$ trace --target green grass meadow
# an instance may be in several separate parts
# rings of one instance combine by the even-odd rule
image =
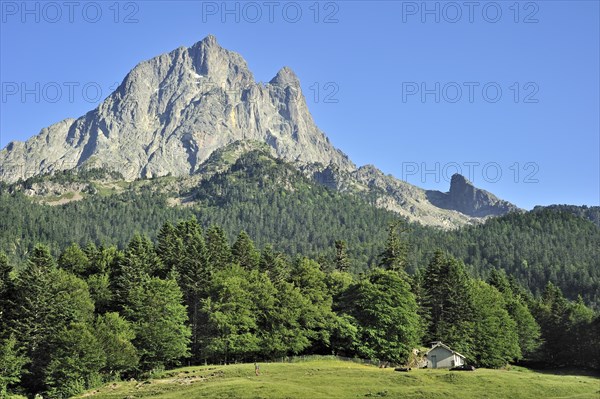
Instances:
[[[506,370],[479,369],[473,372],[424,369],[396,373],[393,368],[381,369],[375,366],[337,360],[310,360],[305,362],[287,363],[260,363],[260,376],[255,375],[253,364],[246,364],[181,368],[164,372],[149,380],[112,383],[86,393],[80,397],[107,398],[223,398],[355,398],[370,397],[413,398],[600,398],[600,378],[583,375],[562,375],[536,372],[516,367]]]

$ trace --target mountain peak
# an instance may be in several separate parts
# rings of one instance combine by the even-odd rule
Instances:
[[[130,71],[117,90],[110,95],[95,109],[75,120],[66,120],[44,129],[38,135],[19,145],[14,144],[0,151],[0,180],[10,182],[40,174],[75,168],[94,167],[120,171],[127,180],[168,175],[182,176],[195,174],[200,166],[214,151],[238,140],[256,140],[268,144],[282,160],[299,164],[319,163],[327,165],[332,163],[344,170],[352,170],[354,166],[343,153],[335,149],[315,124],[300,90],[291,93],[281,87],[299,87],[299,79],[289,67],[282,68],[272,81],[273,85],[257,84],[242,55],[219,46],[214,35],[210,35],[188,48],[181,48],[140,63]]]
[[[201,40],[193,44],[190,48],[197,48],[201,47],[206,48],[212,48],[217,49],[222,48],[219,44],[216,37],[214,35],[210,34],[209,34]]]
[[[219,45],[215,36],[211,34],[209,34],[203,39],[199,42],[201,43],[208,46],[219,46]]]
[[[165,176],[205,176],[220,169],[227,161],[255,147],[256,142],[264,144],[273,156],[309,173],[318,181],[336,190],[355,192],[372,200],[370,193],[377,195],[375,205],[396,211],[427,224],[446,226],[456,223],[465,223],[471,218],[502,214],[516,207],[473,185],[461,175],[453,175],[449,193],[428,192],[385,175],[372,165],[357,169],[344,153],[335,148],[314,122],[302,93],[298,76],[288,67],[282,67],[268,85],[257,83],[242,56],[220,46],[212,34],[189,47],[183,47],[142,62],[132,69],[117,90],[110,95],[95,109],[77,119],[67,119],[43,129],[24,143],[13,143],[0,151],[0,181],[11,182],[42,174],[72,169],[101,168],[118,172],[127,180]]]
[[[477,188],[470,181],[460,174],[457,173],[452,176],[450,186],[449,192],[443,193],[439,191],[431,190],[427,191],[427,197],[432,204],[444,209],[454,210],[473,217],[483,217],[491,215],[501,215],[511,211],[517,211],[519,208],[508,202],[500,199],[491,193],[485,190]]]
[[[227,50],[219,45],[215,36],[209,35],[202,40],[196,43],[188,49],[188,53],[192,61],[194,70],[201,76],[210,78],[212,82],[221,86],[225,87],[233,85],[237,87],[242,87],[250,84],[254,82],[254,78],[245,61],[241,55],[232,51]],[[186,63],[186,59],[177,59],[172,61],[176,64]]]
[[[286,66],[280,69],[276,75],[270,82],[270,83],[274,85],[287,86],[292,86],[299,87],[300,83],[298,77],[290,67]]]
[[[462,175],[458,173],[455,173],[451,178],[450,188],[450,192],[460,192],[469,186],[474,187],[473,183],[471,182],[466,178]]]

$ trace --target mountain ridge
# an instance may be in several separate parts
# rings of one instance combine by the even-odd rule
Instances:
[[[283,66],[267,84],[257,82],[242,56],[220,46],[214,36],[210,35],[189,47],[182,47],[139,63],[125,77],[120,85],[95,109],[76,119],[66,119],[41,130],[39,134],[24,142],[12,142],[0,151],[0,181],[11,182],[37,175],[69,169],[101,168],[118,171],[128,180],[166,176],[196,176],[214,152],[238,142],[251,141],[266,143],[271,149],[273,155],[295,166],[307,176],[331,188],[371,198],[373,205],[392,210],[412,220],[447,228],[476,223],[489,216],[495,216],[519,209],[515,206],[469,184],[464,185],[462,194],[451,188],[450,194],[428,191],[384,174],[371,164],[358,168],[344,153],[332,145],[327,137],[316,125],[309,111],[297,76],[290,67]]]
[[[114,168],[122,172],[127,179],[156,177],[170,173],[174,175],[192,174],[199,163],[206,159],[216,149],[240,139],[256,139],[265,141],[275,148],[279,157],[287,161],[335,163],[345,169],[355,167],[344,154],[332,147],[324,134],[317,128],[308,111],[297,79],[289,67],[283,67],[268,85],[257,84],[245,61],[240,55],[220,47],[213,36],[209,36],[188,48],[182,47],[138,64],[126,76],[114,92],[95,109],[76,119],[66,119],[50,126],[24,143],[12,142],[0,154],[3,169],[0,173],[2,180],[11,181],[41,173],[84,166]],[[26,165],[25,170],[19,170],[18,165]]]
[[[463,176],[457,173],[452,176],[449,191],[445,193],[439,191],[431,190],[426,191],[426,196],[433,205],[445,209],[456,210],[464,214],[475,217],[496,216],[502,215],[514,210],[514,206],[508,202],[500,199],[488,191],[476,188],[470,181]]]

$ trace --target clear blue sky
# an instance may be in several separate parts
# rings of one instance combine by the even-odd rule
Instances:
[[[426,2],[387,1],[293,2],[228,2],[225,10],[222,2],[168,1],[103,2],[79,2],[75,7],[66,2],[28,2],[25,10],[22,2],[1,1],[0,67],[2,87],[0,118],[0,148],[14,140],[25,140],[49,125],[68,117],[77,117],[98,106],[96,88],[101,88],[103,99],[136,63],[181,46],[190,46],[212,32],[223,47],[242,53],[258,81],[269,81],[284,64],[290,66],[300,77],[308,104],[318,125],[357,165],[370,164],[419,186],[447,191],[449,184],[444,175],[451,175],[457,166],[476,184],[524,208],[553,203],[599,205],[600,104],[599,1],[550,1],[528,2],[474,2],[472,9],[463,2]],[[22,88],[38,93],[23,96]]]

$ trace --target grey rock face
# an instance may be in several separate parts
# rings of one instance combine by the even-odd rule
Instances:
[[[182,47],[139,64],[127,75],[119,87],[96,108],[78,119],[66,119],[47,128],[25,142],[12,142],[0,151],[0,181],[13,182],[40,174],[76,168],[99,167],[120,172],[127,180],[171,175],[182,177],[178,185],[191,185],[206,176],[225,170],[228,166],[224,160],[233,159],[245,151],[266,146],[269,153],[292,164],[317,182],[338,191],[357,195],[376,206],[392,210],[410,219],[424,224],[450,228],[481,221],[483,217],[503,214],[517,207],[474,187],[461,176],[453,178],[449,193],[427,191],[385,174],[373,166],[368,165],[357,169],[347,156],[335,148],[315,124],[307,107],[298,78],[290,68],[284,66],[268,84],[256,82],[245,61],[239,54],[222,48],[212,35],[188,48]]]
[[[237,140],[258,140],[268,143],[283,160],[299,163],[332,163],[344,170],[354,169],[353,165],[343,153],[333,147],[325,136],[316,126],[309,112],[297,76],[288,68],[282,68],[269,84],[256,83],[241,55],[220,47],[212,35],[188,48],[180,48],[139,64],[127,75],[119,87],[96,109],[76,120],[68,119],[46,128],[25,143],[11,143],[0,152],[0,180],[11,182],[38,174],[84,166],[105,168],[119,171],[128,179],[153,177],[171,174],[177,176],[192,174],[213,151]]]
[[[440,208],[454,210],[473,217],[477,217],[496,216],[505,214],[509,212],[518,210],[518,208],[509,202],[499,199],[494,195],[484,190],[477,188],[463,176],[459,174],[454,174],[451,179],[450,192],[444,193],[432,190],[426,192],[427,197],[432,204]]]

